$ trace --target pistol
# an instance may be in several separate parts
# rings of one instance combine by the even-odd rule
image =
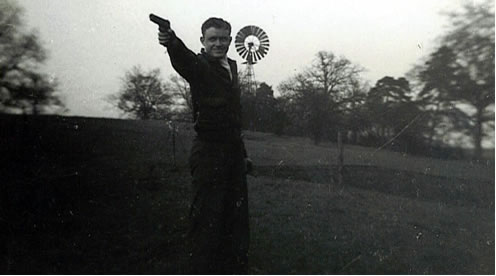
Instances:
[[[162,31],[166,31],[170,29],[170,22],[166,19],[160,17],[153,14],[150,14],[149,17],[150,21],[151,21],[159,26],[159,30]]]

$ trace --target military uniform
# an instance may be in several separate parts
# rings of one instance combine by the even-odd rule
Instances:
[[[223,64],[217,59],[211,58],[204,50],[198,55],[189,50],[180,39],[174,36],[167,47],[173,68],[189,82],[192,96],[194,125],[197,135],[193,141],[190,159],[194,196],[190,209],[191,227],[189,233],[191,244],[191,267],[194,273],[238,274],[246,272],[249,237],[247,184],[246,180],[244,160],[246,152],[241,135],[241,116],[240,93],[236,62],[230,59],[224,60]]]

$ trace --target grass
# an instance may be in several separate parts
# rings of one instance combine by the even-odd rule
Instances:
[[[246,138],[247,149],[256,166],[257,177],[249,176],[250,229],[251,233],[250,274],[494,274],[494,163],[439,160],[346,145],[344,186],[337,185],[333,168],[337,151],[332,143],[314,146],[308,139],[247,132]],[[0,151],[3,157],[0,171],[2,176],[0,223],[5,251],[0,257],[0,272],[10,274],[179,274],[187,272],[184,234],[187,228],[188,207],[191,195],[189,170],[187,163],[192,134],[191,125],[181,125],[176,141],[176,167],[173,163],[170,132],[166,122],[154,122],[58,117],[33,117],[1,116],[0,127],[11,130],[7,135],[1,135]]]
[[[252,252],[265,252],[261,254],[252,254],[252,263],[257,274],[425,274],[458,274],[489,273],[493,268],[494,262],[492,258],[494,253],[492,213],[488,210],[459,207],[447,204],[418,200],[350,187],[343,187],[267,177],[261,177],[251,181],[250,193],[253,223],[258,229],[252,235]],[[256,197],[262,193],[265,197]]]

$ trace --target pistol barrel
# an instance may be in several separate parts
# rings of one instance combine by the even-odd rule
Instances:
[[[162,29],[166,30],[170,29],[170,22],[167,20],[153,14],[150,14],[149,17],[150,21],[151,21],[159,26],[161,30]]]

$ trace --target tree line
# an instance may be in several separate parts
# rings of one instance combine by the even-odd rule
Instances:
[[[316,144],[326,141],[335,141],[338,133],[342,134],[347,143],[391,149],[409,153],[434,156],[459,155],[448,147],[457,143],[457,139],[467,139],[473,145],[475,158],[481,158],[483,138],[494,132],[494,26],[494,4],[490,1],[477,5],[466,4],[461,11],[448,13],[449,27],[446,33],[439,37],[439,45],[431,54],[414,66],[404,77],[385,76],[372,85],[366,82],[361,76],[364,70],[361,66],[331,51],[319,51],[310,65],[278,85],[279,96],[268,83],[257,83],[257,88],[253,93],[246,75],[240,72],[240,86],[242,91],[243,121],[245,129],[285,135],[309,136]],[[20,108],[25,112],[37,114],[48,108],[65,108],[55,93],[57,85],[50,77],[39,72],[38,67],[47,58],[35,32],[23,32],[20,16],[22,10],[11,1],[4,1],[0,5],[0,110],[4,111],[10,108]],[[142,119],[158,119],[191,121],[192,106],[188,83],[177,75],[171,75],[166,81],[162,80],[159,69],[147,70],[136,65],[124,74],[119,92],[108,97],[107,101],[131,118]]]
[[[469,139],[474,149],[474,158],[481,158],[483,138],[494,131],[494,6],[490,1],[478,6],[467,4],[462,11],[448,14],[451,28],[440,39],[440,45],[422,62],[414,66],[406,76],[400,77],[385,76],[371,86],[360,77],[364,69],[349,60],[330,51],[318,52],[313,61],[307,68],[283,81],[278,87],[280,95],[276,98],[273,88],[267,83],[258,83],[255,92],[249,88],[250,83],[245,74],[240,73],[240,85],[242,90],[243,122],[245,129],[286,135],[309,136],[317,144],[323,141],[335,141],[339,131],[348,143],[391,149],[414,154],[459,157],[462,153],[449,146],[457,144],[457,139]],[[135,68],[125,77],[123,90],[111,100],[122,110],[138,118],[188,118],[191,106],[188,84],[179,77],[173,76],[161,86],[149,83],[149,79],[158,79],[158,71],[143,72]],[[144,98],[150,101],[147,105]]]

